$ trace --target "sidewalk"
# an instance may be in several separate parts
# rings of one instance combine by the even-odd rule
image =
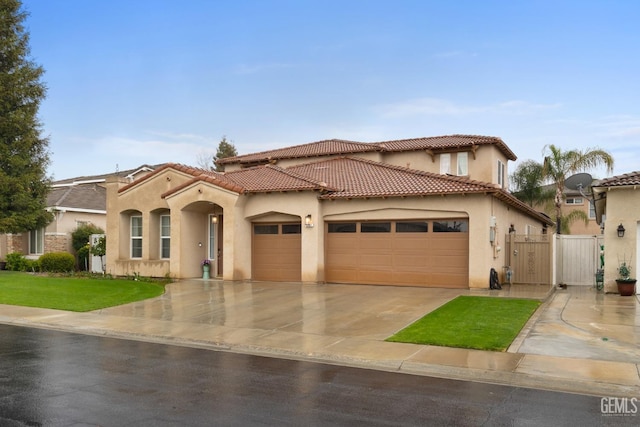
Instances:
[[[514,286],[501,291],[436,289],[358,285],[324,285],[260,282],[228,282],[212,280],[189,280],[170,284],[162,297],[87,313],[75,313],[56,310],[0,305],[0,323],[63,330],[72,332],[325,363],[404,373],[597,395],[604,397],[640,397],[640,313],[638,297],[623,297],[598,293],[592,288],[574,287],[556,291],[544,286]],[[486,295],[506,297],[539,298],[545,302],[505,353],[385,342],[385,338],[458,295]]]

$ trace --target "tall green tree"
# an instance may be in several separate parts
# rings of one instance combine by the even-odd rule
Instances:
[[[37,117],[40,104],[46,94],[46,88],[41,79],[45,70],[33,62],[30,56],[29,35],[24,26],[24,22],[27,16],[19,0],[0,0],[0,233],[13,233],[41,228],[51,221],[51,214],[45,211],[46,199],[50,186],[50,181],[46,174],[46,169],[49,163],[48,139],[41,136],[41,124]]]
[[[549,192],[544,189],[543,165],[533,160],[527,160],[520,164],[510,176],[513,195],[530,206],[540,205],[549,200]],[[551,198],[554,198],[552,193]]]
[[[562,149],[552,144],[545,147],[544,152],[543,177],[551,182],[555,187],[555,195],[554,202],[556,218],[556,229],[558,233],[562,233],[563,229],[561,211],[564,194],[565,180],[571,175],[579,172],[583,172],[603,166],[607,168],[607,173],[612,173],[614,165],[614,158],[607,152],[598,148],[592,149],[562,151]]]
[[[221,159],[238,156],[238,154],[236,149],[232,142],[226,140],[226,136],[223,136],[220,142],[216,153],[213,159],[213,163],[216,171],[220,171],[223,169],[217,162]]]

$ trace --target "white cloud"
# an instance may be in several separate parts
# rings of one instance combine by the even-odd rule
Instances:
[[[394,118],[421,115],[464,115],[484,113],[505,114],[531,114],[546,110],[556,109],[561,107],[560,103],[546,104],[536,104],[521,100],[512,100],[503,102],[498,104],[478,105],[471,105],[457,104],[449,100],[436,98],[420,98],[403,101],[397,103],[385,104],[375,107],[383,117],[390,118]]]

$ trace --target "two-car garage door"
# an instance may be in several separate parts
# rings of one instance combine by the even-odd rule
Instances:
[[[469,248],[468,219],[445,219],[438,220],[330,222],[326,224],[325,245],[325,278],[326,282],[459,288],[468,288]],[[253,224],[252,275],[254,280],[289,281],[301,281],[301,223]]]
[[[458,288],[468,288],[468,270],[469,248],[468,221],[464,219],[446,220],[342,222],[328,223],[325,245],[325,269],[326,281],[330,282]]]

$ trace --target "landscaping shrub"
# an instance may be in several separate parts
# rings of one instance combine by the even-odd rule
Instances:
[[[27,261],[23,254],[17,252],[13,252],[6,256],[6,269],[13,271],[26,271],[28,262]]]
[[[81,270],[86,270],[88,265],[89,249],[88,245],[90,236],[93,234],[104,234],[104,230],[96,225],[90,224],[86,224],[77,227],[76,230],[72,232],[72,246],[78,258],[78,268]]]
[[[6,270],[16,271],[39,272],[40,270],[40,264],[39,260],[32,260],[28,259],[22,254],[17,252],[13,252],[6,256]]]
[[[74,270],[75,262],[75,258],[70,253],[64,252],[53,252],[51,253],[47,253],[41,256],[39,260],[42,271],[47,272],[58,273],[69,272]]]

